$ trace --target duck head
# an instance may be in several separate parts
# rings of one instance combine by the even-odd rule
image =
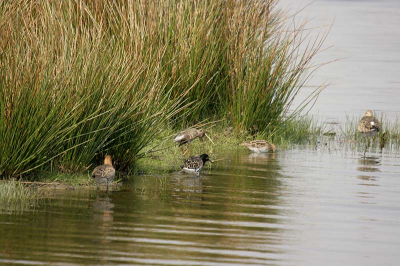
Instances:
[[[104,164],[107,165],[111,165],[112,167],[112,159],[111,155],[106,155],[105,157]]]
[[[373,116],[373,111],[371,110],[367,110],[365,114],[365,116]]]
[[[202,160],[204,164],[208,161],[210,161],[212,163],[214,162],[211,160],[210,159],[208,155],[207,154],[203,154],[201,155],[200,156],[201,161]]]

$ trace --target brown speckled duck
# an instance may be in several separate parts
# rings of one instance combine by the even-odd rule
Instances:
[[[181,167],[183,171],[190,173],[195,173],[198,175],[203,167],[207,161],[213,162],[209,157],[207,154],[203,154],[199,156],[194,156],[189,158],[185,160],[183,165]]]
[[[375,136],[380,130],[380,124],[378,120],[373,115],[373,111],[371,110],[367,110],[363,118],[359,121],[357,129],[359,133],[363,135],[364,136]]]
[[[258,153],[266,153],[270,151],[274,152],[276,151],[276,147],[275,145],[264,140],[252,140],[254,141],[245,142],[240,144],[241,146],[245,146],[246,147],[252,151]]]
[[[174,138],[174,142],[175,142],[179,143],[179,147],[181,147],[182,155],[184,155],[187,153],[189,159],[190,154],[189,149],[189,143],[196,139],[197,138],[203,138],[205,135],[206,134],[204,130],[203,129],[189,128],[189,129],[182,131]],[[183,145],[186,144],[187,146],[186,151],[184,151],[182,145]]]
[[[108,192],[109,184],[113,182],[115,175],[115,170],[112,164],[112,159],[110,155],[106,155],[105,157],[104,164],[96,167],[93,171],[92,174],[92,179],[93,177],[99,189],[100,185],[105,183],[107,187]]]
[[[377,135],[380,130],[380,124],[378,120],[373,115],[373,111],[371,110],[367,110],[365,114],[359,122],[357,128],[358,133],[362,135],[365,139],[366,143],[364,151],[364,160],[366,157],[366,153],[370,146],[370,141],[369,137],[371,137]]]

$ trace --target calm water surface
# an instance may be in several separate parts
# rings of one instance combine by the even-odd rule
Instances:
[[[36,207],[21,213],[0,210],[0,265],[397,265],[400,259],[400,157],[397,151],[369,153],[364,160],[360,151],[329,144],[313,149],[298,148],[267,155],[258,155],[239,150],[223,154],[225,160],[215,163],[198,178],[175,172],[171,165],[171,173],[161,176],[142,176],[122,185],[121,190],[106,194],[95,190],[55,191]],[[322,62],[346,58],[321,69],[308,84],[310,88],[325,81],[333,83],[320,97],[312,112],[328,120],[344,121],[346,114],[360,116],[367,109],[373,109],[393,120],[400,114],[400,30],[400,0],[362,1],[317,0],[305,11],[316,26],[326,18],[326,25],[336,19],[325,46],[335,45],[317,58]],[[294,11],[311,1],[282,0],[281,5],[291,5]]]
[[[256,155],[242,149],[224,153],[223,159],[204,170],[199,178],[177,172],[171,169],[171,173],[160,176],[140,176],[128,183],[124,183],[120,191],[114,191],[108,194],[94,190],[57,191],[35,209],[18,214],[5,211],[0,212],[0,264],[43,265],[396,265],[400,258],[400,159],[398,154],[388,153],[368,153],[367,159],[363,159],[360,152],[322,145],[314,150],[298,148],[273,154]]]
[[[327,26],[333,25],[322,49],[331,47],[315,57],[315,63],[323,63],[340,59],[321,68],[309,81],[307,85],[295,102],[295,106],[317,86],[327,82],[331,85],[323,91],[310,113],[326,121],[335,121],[341,123],[346,122],[346,115],[361,117],[367,109],[374,109],[379,115],[384,114],[390,121],[400,117],[400,20],[400,1],[396,0],[279,0],[279,6],[292,14],[306,7],[301,13],[296,16],[296,20],[300,21],[306,18],[310,21],[307,28],[318,28],[322,25]]]

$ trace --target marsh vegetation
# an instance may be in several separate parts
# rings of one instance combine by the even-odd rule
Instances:
[[[0,210],[6,210],[12,212],[21,212],[25,210],[30,210],[36,205],[42,194],[37,190],[29,187],[19,182],[12,180],[10,181],[0,181]]]
[[[112,154],[117,171],[129,171],[144,154],[145,148],[164,135],[165,130],[178,130],[205,120],[224,120],[224,125],[232,127],[235,135],[241,136],[255,128],[260,135],[273,139],[283,138],[294,142],[298,141],[299,113],[317,97],[323,86],[316,88],[296,110],[289,112],[292,102],[303,85],[319,66],[312,64],[312,59],[319,51],[327,33],[322,31],[316,39],[310,39],[304,24],[297,24],[283,11],[276,7],[276,0],[260,1],[140,1],[120,1],[116,4],[105,1],[56,2],[19,0],[1,3],[0,8],[0,76],[0,177],[5,178],[36,178],[35,172],[46,171],[80,175],[103,161],[104,154]]]
[[[274,5],[277,1],[129,1],[18,1],[0,1],[0,180],[0,197],[0,264],[87,265],[106,265],[110,264],[161,265],[394,265],[399,259],[400,208],[399,125],[395,120],[396,65],[396,49],[380,49],[398,36],[385,34],[396,29],[396,1],[315,1],[312,16],[338,15],[332,32],[336,50],[331,56],[350,57],[326,74],[319,72],[302,88],[301,77],[305,79],[315,70],[310,63],[295,86],[294,76],[286,75],[295,69],[304,50],[292,53],[301,39],[316,29],[309,26],[303,30],[292,24],[292,19]],[[189,127],[204,128],[213,141],[196,139],[190,146],[191,155],[209,154],[214,163],[206,164],[198,178],[180,171],[183,160],[180,148],[172,141],[178,132]],[[105,154],[111,154],[116,161],[117,175],[114,184],[125,178],[119,189],[97,189],[91,175],[95,166],[102,164]],[[374,136],[364,158],[365,138],[357,136],[357,125],[366,102],[377,113],[382,125],[381,135]],[[294,106],[322,80],[337,78],[316,104],[294,111]],[[278,152],[254,153],[239,144],[254,139],[265,139],[278,145]],[[310,106],[324,118],[303,116]],[[355,118],[341,119],[345,113]],[[303,1],[290,0],[296,6]]]

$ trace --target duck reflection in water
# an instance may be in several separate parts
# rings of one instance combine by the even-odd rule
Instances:
[[[358,178],[365,181],[376,181],[376,176],[367,173],[374,173],[379,172],[381,171],[379,167],[381,164],[381,158],[377,157],[366,157],[358,160],[358,165],[357,170],[364,173],[361,175],[356,176]],[[370,185],[372,184],[366,183],[361,184],[364,185]]]
[[[266,161],[275,160],[276,158],[276,153],[250,153],[248,156],[249,159],[256,161]]]
[[[257,170],[260,166],[264,167],[267,165],[276,165],[276,159],[277,154],[275,153],[250,153],[247,157],[243,157],[246,162],[251,164],[252,166],[251,168],[249,164],[249,169],[253,169],[253,168]]]
[[[111,230],[113,223],[113,211],[114,205],[109,197],[110,191],[106,191],[102,192],[96,194],[96,200],[92,203],[91,207],[93,211],[93,219],[94,223],[97,228],[98,236],[99,236],[96,240],[102,244],[110,242],[107,238]]]
[[[181,199],[189,199],[194,200],[197,202],[201,202],[203,195],[203,180],[208,179],[203,175],[199,177],[188,174],[184,172],[178,172],[173,176],[171,180],[171,184],[174,188],[174,198]]]

